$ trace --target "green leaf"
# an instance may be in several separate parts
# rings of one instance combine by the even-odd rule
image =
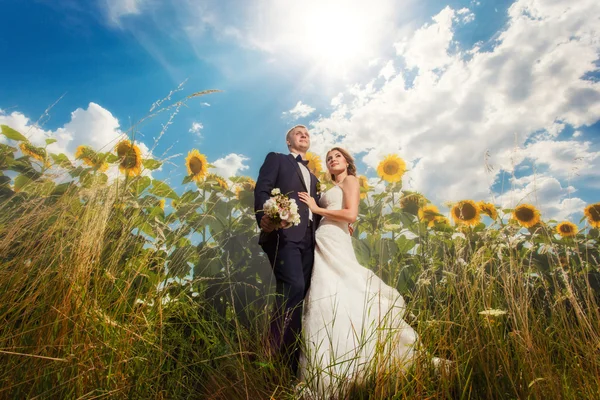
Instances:
[[[404,254],[409,252],[409,251],[413,249],[416,244],[415,240],[408,239],[404,236],[400,236],[397,240],[396,238],[396,243],[398,246],[398,250],[399,252]]]
[[[45,141],[47,146],[48,145],[49,145],[58,141],[55,139],[46,139]]]
[[[19,191],[32,182],[30,178],[26,176],[21,174],[14,178],[14,190]]]
[[[57,155],[53,154],[49,154],[55,163],[64,168],[68,169],[72,169],[73,167],[72,163],[66,155],[62,153],[61,153]]]
[[[18,172],[24,175],[33,180],[40,178],[42,174],[34,169],[29,158],[26,156],[13,160],[8,167],[8,169]]]
[[[172,275],[182,278],[188,275],[192,267],[187,263],[191,263],[195,264],[198,260],[198,255],[194,246],[186,246],[175,249],[168,257],[169,262],[168,266],[169,272]]]
[[[105,161],[108,163],[114,163],[118,161],[119,161],[119,157],[116,155],[111,153],[106,156]]]
[[[145,176],[138,179],[131,183],[131,188],[136,197],[142,194],[147,187],[151,185],[151,180],[149,177]]]
[[[149,170],[154,170],[160,167],[161,167],[162,163],[156,160],[152,159],[145,159],[147,160],[143,160],[143,167]]]
[[[192,182],[192,177],[193,176],[189,175],[187,176],[183,179],[182,184],[186,184]]]
[[[60,196],[64,194],[72,185],[72,182],[68,182],[57,185],[51,193],[52,196]]]
[[[140,231],[152,237],[152,238],[156,238],[156,235],[151,225],[147,222],[142,222],[139,226]]]
[[[174,199],[179,199],[179,197],[173,189],[169,185],[162,181],[158,180],[152,180],[152,188],[148,191],[158,197],[164,197]]]
[[[599,230],[595,228],[593,228],[589,230],[589,236],[596,239],[600,236],[599,234]]]
[[[20,133],[6,125],[0,125],[1,129],[1,133],[5,135],[8,138],[12,140],[19,141],[27,141],[27,138]]]
[[[364,266],[368,265],[370,261],[371,255],[370,249],[366,242],[363,240],[352,237],[353,246],[355,251],[356,257],[360,264]]]

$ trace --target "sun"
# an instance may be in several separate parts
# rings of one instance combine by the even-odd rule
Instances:
[[[372,29],[370,21],[365,15],[366,10],[362,7],[349,5],[347,1],[335,0],[325,0],[317,2],[307,2],[301,11],[303,15],[298,17],[290,28],[295,31],[292,35],[297,39],[298,50],[305,54],[312,62],[322,68],[333,70],[338,70],[350,67],[369,52],[375,30]]]

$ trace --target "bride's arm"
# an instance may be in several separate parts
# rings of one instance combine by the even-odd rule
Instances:
[[[344,196],[344,203],[341,210],[329,210],[318,206],[313,198],[304,192],[299,193],[299,198],[302,202],[306,203],[312,212],[332,220],[350,223],[354,223],[356,221],[358,214],[358,207],[360,199],[360,191],[358,179],[354,176],[350,175],[344,179],[344,184],[342,188]]]

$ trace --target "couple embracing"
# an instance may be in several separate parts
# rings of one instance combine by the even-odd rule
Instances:
[[[335,186],[318,196],[319,180],[308,170],[305,155],[310,146],[310,136],[306,126],[298,125],[288,131],[285,137],[290,154],[269,153],[260,170],[255,189],[255,209],[257,221],[261,229],[259,243],[267,255],[276,278],[276,299],[270,325],[268,344],[272,353],[282,357],[295,375],[319,398],[337,397],[352,385],[359,384],[373,370],[382,368],[399,371],[409,366],[415,355],[418,336],[402,317],[405,310],[403,298],[395,289],[387,285],[371,271],[357,263],[348,226],[357,219],[360,193],[354,160],[351,155],[341,148],[333,148],[326,155],[326,166]],[[262,212],[263,205],[269,198],[274,187],[297,201],[300,223],[296,226],[283,226],[277,224]]]

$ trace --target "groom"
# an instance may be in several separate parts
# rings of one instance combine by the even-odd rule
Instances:
[[[270,325],[269,344],[271,352],[282,356],[292,369],[293,375],[297,374],[299,358],[299,344],[298,339],[301,333],[302,313],[302,304],[310,284],[314,257],[315,231],[319,216],[312,214],[307,206],[298,199],[298,192],[307,192],[316,199],[318,179],[308,170],[305,155],[310,146],[310,134],[304,125],[296,125],[286,133],[286,141],[290,154],[269,153],[260,169],[254,193],[255,199],[255,210],[257,222],[261,229],[259,243],[267,255],[276,278],[276,294],[275,306]],[[266,200],[271,197],[271,190],[275,188],[279,188],[281,193],[296,201],[301,221],[298,226],[283,226],[277,224],[261,211]]]

